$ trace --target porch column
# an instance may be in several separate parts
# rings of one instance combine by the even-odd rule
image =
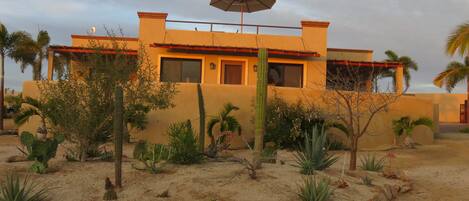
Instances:
[[[403,67],[404,66],[400,65],[396,68],[395,79],[396,81],[395,86],[396,84],[395,88],[395,92],[398,94],[404,93],[403,92]]]
[[[54,51],[52,50],[48,50],[48,80],[53,80],[53,76],[54,66],[53,67],[54,59]]]

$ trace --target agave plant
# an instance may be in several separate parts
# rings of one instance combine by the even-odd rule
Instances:
[[[297,164],[295,166],[300,168],[302,174],[310,175],[313,174],[314,170],[323,170],[329,167],[335,163],[339,158],[328,153],[329,147],[328,148],[327,136],[324,129],[318,129],[317,127],[313,129],[312,134],[305,133],[304,145],[299,147],[299,151],[296,152],[295,156]]]
[[[21,180],[19,176],[11,173],[6,176],[6,180],[0,186],[0,201],[46,201],[50,200],[48,195],[50,188],[40,186],[39,184],[30,179],[30,177],[26,177]]]
[[[318,181],[315,177],[310,177],[305,180],[303,185],[304,186],[300,187],[300,192],[298,193],[298,197],[299,197],[301,201],[325,201],[329,200],[332,194],[332,190],[330,186],[328,181],[322,179]]]
[[[217,153],[221,146],[226,146],[224,147],[230,146],[226,144],[226,138],[227,134],[237,132],[240,136],[241,132],[241,126],[237,119],[234,116],[230,115],[231,112],[239,110],[239,108],[230,103],[225,104],[223,110],[219,114],[219,115],[209,120],[208,125],[208,134],[211,142],[209,146],[209,150],[207,155],[210,157],[216,157]],[[214,131],[216,125],[219,125],[219,136],[220,137],[216,138]]]
[[[379,171],[383,170],[385,161],[385,159],[384,157],[379,159],[374,155],[365,155],[361,160],[361,169],[367,171],[379,172]]]
[[[393,120],[392,125],[393,123],[393,130],[395,134],[397,137],[401,136],[405,134],[406,136],[404,145],[407,147],[413,148],[415,143],[414,142],[412,138],[412,132],[417,126],[422,125],[426,126],[431,128],[433,126],[433,122],[431,119],[427,118],[420,118],[416,120],[412,120],[408,115],[397,120]],[[395,145],[397,142],[397,140],[395,140]]]

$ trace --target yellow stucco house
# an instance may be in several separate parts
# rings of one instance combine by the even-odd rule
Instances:
[[[255,93],[257,54],[258,48],[267,48],[269,52],[269,84],[275,86],[275,90],[289,102],[304,98],[306,93],[309,98],[320,96],[320,92],[327,89],[326,74],[328,68],[354,67],[359,68],[396,68],[396,89],[399,93],[403,90],[402,71],[402,64],[373,61],[373,51],[367,50],[328,48],[328,22],[314,21],[301,21],[299,27],[288,27],[265,25],[243,25],[255,29],[254,33],[237,33],[219,31],[219,27],[240,26],[236,24],[169,20],[168,13],[138,12],[139,22],[139,32],[137,37],[120,37],[116,40],[126,42],[130,54],[137,55],[141,43],[160,74],[158,79],[163,82],[175,82],[179,91],[174,101],[176,107],[168,110],[151,112],[149,116],[150,121],[147,129],[134,134],[135,138],[147,139],[154,142],[163,143],[167,141],[166,130],[169,124],[188,119],[198,122],[198,113],[196,83],[202,83],[206,107],[206,111],[209,116],[217,113],[225,102],[231,102],[242,109],[235,114],[243,126],[243,134],[251,137],[255,130],[252,121],[253,112],[252,101]],[[403,97],[388,114],[378,116],[372,127],[381,136],[369,135],[360,140],[360,147],[374,147],[393,142],[391,120],[404,115],[434,117],[433,103],[411,97]],[[89,40],[95,40],[103,42],[109,41],[110,37],[89,35],[71,35],[71,46],[50,46],[49,51],[48,80],[53,80],[54,76],[53,64],[54,54],[61,53],[86,54],[93,50],[87,48]],[[433,140],[433,131],[424,128],[415,132],[416,142],[429,143]],[[167,25],[183,23],[188,27],[194,24],[206,25],[207,30],[183,30],[169,29]],[[281,35],[263,34],[266,29],[280,29],[298,31],[299,35]],[[24,84],[24,95],[32,94],[37,90],[30,81]],[[241,139],[234,139],[234,144],[243,145]],[[410,109],[413,114],[407,114]]]

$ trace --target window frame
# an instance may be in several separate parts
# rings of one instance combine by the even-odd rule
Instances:
[[[188,60],[199,61],[201,65],[200,66],[200,83],[187,82],[183,82],[179,81],[174,83],[194,84],[203,84],[205,81],[204,73],[205,69],[205,57],[192,57],[188,56],[170,55],[159,55],[158,57],[159,65],[158,67],[159,71],[158,78],[160,82],[164,82],[166,81],[162,81],[163,63],[164,59],[184,60]]]
[[[299,88],[305,88],[306,82],[306,78],[307,72],[306,67],[307,67],[306,63],[302,62],[289,62],[285,61],[269,60],[268,63],[268,71],[269,73],[270,65],[273,64],[282,65],[289,66],[287,65],[294,66],[300,66],[301,68],[301,76],[300,85],[299,87],[287,86],[274,86],[276,87],[280,87]],[[285,76],[283,76],[282,79],[285,80]],[[285,69],[284,67],[283,69]]]

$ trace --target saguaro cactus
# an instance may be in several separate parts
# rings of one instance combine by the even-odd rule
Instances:
[[[267,99],[268,67],[268,50],[264,48],[259,49],[258,55],[257,76],[256,98],[255,111],[255,149],[253,161],[255,168],[261,168],[261,155],[263,147],[263,138],[265,130],[266,110]]]
[[[204,152],[205,144],[205,115],[204,98],[202,93],[202,89],[200,84],[197,84],[198,99],[199,111],[199,123],[200,121],[199,136],[198,140],[199,142],[199,149],[202,154]]]
[[[123,111],[123,90],[120,86],[116,86],[115,93],[114,112],[113,125],[115,141],[115,181],[116,187],[121,188],[122,186],[121,180],[122,176],[122,156],[123,150],[122,152],[123,146],[123,120],[124,116]]]

